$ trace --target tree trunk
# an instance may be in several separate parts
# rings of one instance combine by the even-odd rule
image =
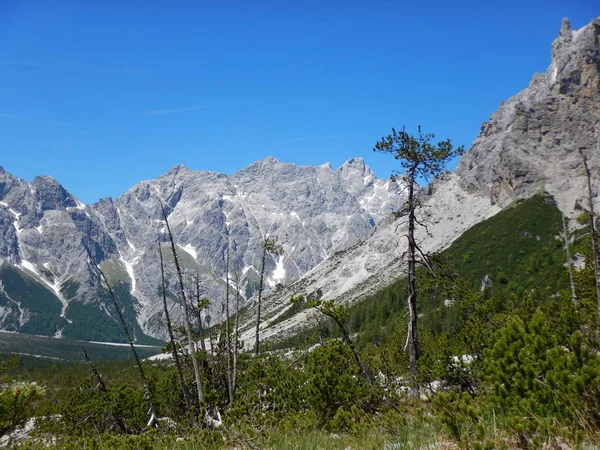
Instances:
[[[239,284],[240,280],[239,274],[236,270],[235,275],[236,295],[236,304],[235,308],[236,312],[234,330],[234,341],[233,362],[232,385],[232,396],[234,402],[237,386],[237,368],[239,345],[238,339],[239,337],[239,302],[240,298],[239,289],[240,288]]]
[[[170,318],[167,302],[166,287],[163,256],[160,240],[158,241],[161,272],[162,292],[163,304],[168,333],[172,349],[172,354],[179,378],[186,407],[189,412],[193,426],[198,425],[192,408],[192,404],[181,366],[179,356]]]
[[[267,239],[266,237],[263,243],[263,250],[261,268],[259,286],[258,299],[257,314],[256,333],[255,354],[258,355],[259,353],[260,337],[260,332],[261,308],[262,296],[264,277],[265,266],[267,250]]]
[[[230,290],[229,281],[230,251],[228,243],[226,257],[226,278],[225,313],[225,326],[226,344],[227,366],[227,371],[228,393],[229,403],[233,404],[232,372],[231,361],[232,356],[231,347],[231,340],[229,322],[229,304]]]
[[[362,374],[368,384],[372,386],[372,380],[363,363],[359,353],[356,348],[347,331],[343,323],[339,319],[332,317],[335,321],[342,332],[343,336],[343,340],[347,343],[351,350],[354,356]]]
[[[408,321],[407,341],[409,356],[409,372],[411,380],[411,393],[413,397],[418,397],[419,393],[419,386],[417,378],[417,364],[419,355],[417,325],[417,313],[416,309],[417,301],[416,272],[416,252],[415,229],[416,218],[415,215],[416,206],[415,201],[415,174],[414,169],[408,172],[408,179],[409,189],[407,202],[409,210],[408,219],[408,300],[407,298],[409,316]]]
[[[598,321],[600,324],[600,260],[599,262],[600,254],[600,250],[598,246],[598,232],[596,224],[596,216],[593,197],[592,180],[591,172],[588,165],[586,156],[580,151],[586,173],[587,184],[589,200],[589,210],[591,218],[591,231],[593,255],[594,271],[598,317]]]
[[[85,347],[82,346],[82,354],[86,362],[90,367],[94,376],[97,380],[99,384],[101,392],[103,392],[108,400],[108,390],[101,376],[97,371],[95,367],[90,360]],[[127,428],[121,418],[111,409],[111,414],[116,423],[119,428],[124,434],[128,434]]]
[[[188,343],[190,355],[192,359],[197,391],[199,405],[201,405],[204,399],[203,386],[200,374],[191,326],[183,281],[182,274],[178,259],[173,237],[164,206],[161,201],[161,208],[167,229],[179,282],[181,298],[181,302],[184,314],[184,323],[188,338]]]
[[[195,281],[196,285],[196,303],[197,319],[199,328],[200,340],[202,350],[206,353],[206,348],[204,335],[204,331],[202,323],[201,310],[200,303],[200,284],[198,272],[196,271]]]
[[[146,428],[158,426],[158,420],[147,380],[133,341],[129,332],[120,307],[119,306],[111,286],[103,271],[97,266],[96,266],[100,273],[102,278],[106,284],[115,309],[120,320],[121,325],[126,336],[135,360],[138,371],[142,382],[146,400],[148,404],[148,413],[150,417],[148,422]],[[93,261],[89,252],[87,249],[89,258]]]
[[[567,220],[563,213],[562,217],[564,241],[565,245],[567,260],[567,265],[571,292],[572,302],[575,306],[577,304],[577,300],[574,282],[573,276],[573,272],[572,261],[570,254],[569,237],[569,232],[567,224]]]

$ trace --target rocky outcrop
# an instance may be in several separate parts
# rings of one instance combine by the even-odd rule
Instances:
[[[568,21],[564,19],[558,36],[552,45],[551,63],[546,73],[534,75],[528,87],[501,105],[488,121],[482,124],[481,131],[470,150],[462,159],[456,170],[462,187],[471,192],[482,192],[489,196],[491,202],[503,207],[518,197],[527,197],[540,190],[545,190],[556,197],[562,210],[569,212],[573,210],[575,201],[582,196],[582,161],[580,151],[585,153],[596,170],[600,167],[600,19],[596,19],[580,30],[572,30]]]

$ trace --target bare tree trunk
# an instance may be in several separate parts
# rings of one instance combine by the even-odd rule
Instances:
[[[99,384],[101,392],[103,392],[108,399],[108,390],[101,376],[97,371],[95,367],[90,360],[85,347],[82,346],[82,354],[86,362],[90,367],[93,374],[97,380]],[[129,433],[124,423],[120,417],[111,409],[111,414],[116,423],[119,428],[124,434]]]
[[[179,263],[172,233],[169,224],[165,208],[162,202],[160,204],[167,229],[179,282],[181,298],[181,302],[184,313],[184,323],[188,338],[189,351],[192,359],[197,391],[199,405],[201,405],[204,399],[203,386],[200,374],[191,326],[182,275],[181,269]]]
[[[257,314],[256,331],[255,354],[258,355],[260,347],[260,330],[261,312],[261,308],[263,287],[265,266],[267,250],[267,239],[266,237],[263,243],[263,250],[260,276],[258,297]]]
[[[598,246],[598,231],[596,225],[596,216],[593,197],[592,178],[591,172],[588,165],[587,157],[580,151],[586,173],[587,184],[589,200],[589,210],[591,218],[591,230],[593,254],[594,271],[596,291],[596,295],[598,315],[598,321],[600,324],[600,260],[599,262],[600,254],[600,250]]]
[[[239,341],[238,343],[239,335],[239,302],[240,298],[239,289],[240,288],[239,283],[240,281],[239,272],[236,271],[234,275],[235,276],[236,294],[236,304],[235,308],[236,312],[234,330],[234,343],[233,362],[232,385],[232,397],[235,402],[235,395],[237,387],[237,367],[239,347]]]
[[[121,309],[118,304],[110,283],[102,270],[97,266],[96,266],[107,286],[108,290],[122,327],[134,356],[140,377],[142,382],[146,400],[149,408],[148,413],[150,417],[148,422],[145,428],[154,427],[158,427],[158,420],[147,380],[133,341],[129,332]],[[91,261],[93,261],[88,249],[86,247],[86,250]]]
[[[174,336],[167,303],[166,286],[163,256],[160,240],[158,243],[160,260],[163,304],[168,333],[172,349],[172,354],[178,374],[186,407],[189,412],[193,426],[197,425],[196,417],[192,409],[192,404],[190,399],[190,395],[188,390],[180,363],[179,354]]]
[[[408,172],[408,197],[407,201],[409,210],[408,219],[408,300],[407,298],[409,316],[408,319],[408,326],[407,341],[409,356],[409,371],[411,379],[411,393],[414,397],[418,397],[419,393],[419,386],[417,378],[417,365],[419,354],[419,350],[417,328],[417,313],[416,309],[417,301],[416,272],[416,256],[415,225],[416,219],[415,215],[416,203],[414,188],[416,184],[414,169]]]
[[[201,311],[200,288],[200,284],[198,272],[196,272],[195,280],[196,286],[196,297],[197,307],[196,309],[197,313],[197,317],[200,335],[201,348],[206,354],[206,348],[204,338],[204,331],[202,322]]]
[[[230,289],[229,282],[230,250],[228,242],[226,257],[226,284],[225,307],[225,324],[226,344],[227,366],[227,372],[228,392],[229,404],[233,403],[232,373],[231,362],[232,355],[231,348],[231,342],[229,322],[229,305]]]
[[[211,357],[214,361],[215,353],[215,347],[216,347],[214,335],[214,330],[215,326],[211,327],[209,326],[209,337],[210,351]]]
[[[572,302],[575,306],[577,304],[577,300],[574,282],[573,275],[572,260],[570,254],[569,233],[566,216],[562,215],[564,241],[565,245],[567,260],[567,265],[571,292]]]
[[[343,340],[347,343],[351,350],[355,358],[361,372],[366,382],[370,385],[372,385],[372,380],[359,354],[344,325],[338,318],[331,316],[335,321],[342,332],[343,336]]]

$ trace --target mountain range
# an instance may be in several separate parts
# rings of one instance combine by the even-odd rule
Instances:
[[[232,175],[191,170],[179,164],[157,179],[141,182],[115,200],[107,198],[86,206],[50,177],[38,177],[31,183],[0,170],[0,325],[6,330],[82,338],[115,339],[119,329],[111,329],[106,336],[96,333],[88,337],[76,320],[92,315],[103,322],[114,317],[96,267],[102,268],[117,292],[119,299],[138,335],[164,336],[158,244],[168,241],[161,208],[164,204],[186,277],[186,287],[191,289],[196,273],[201,281],[202,295],[214,300],[206,320],[220,314],[225,281],[225,258],[227,246],[231,248],[231,272],[239,272],[243,298],[249,298],[255,289],[261,265],[261,244],[265,236],[277,237],[285,250],[280,257],[267,259],[265,270],[267,287],[297,279],[334,253],[363,240],[370,235],[378,223],[403,204],[402,188],[399,183],[378,179],[361,158],[350,159],[336,171],[329,165],[300,167],[268,157]],[[176,275],[167,263],[167,282],[176,321],[180,314],[176,294]],[[36,285],[41,294],[24,298],[25,285]],[[162,252],[169,259],[169,248],[165,246]]]
[[[164,203],[185,274],[186,289],[194,290],[193,276],[200,276],[202,294],[213,302],[203,318],[207,323],[221,316],[225,285],[225,255],[229,245],[231,257],[230,273],[240,273],[240,288],[245,306],[245,337],[250,340],[262,244],[266,236],[277,237],[284,251],[281,257],[268,257],[265,270],[268,289],[265,294],[263,338],[277,339],[305,326],[312,318],[307,310],[289,315],[289,296],[320,291],[326,297],[350,304],[388,284],[403,273],[405,243],[402,220],[394,220],[391,213],[400,209],[405,200],[402,183],[377,178],[361,158],[352,158],[335,171],[328,163],[320,166],[298,166],[267,157],[232,175],[190,170],[179,164],[157,179],[139,183],[117,199],[104,199],[86,206],[50,177],[41,176],[30,182],[17,178],[0,168],[0,328],[4,330],[93,340],[123,340],[99,275],[98,266],[107,274],[138,342],[165,337],[160,287],[159,242],[167,259],[167,282],[170,302],[176,322],[181,314],[176,295],[178,287],[168,250],[160,203]],[[578,206],[587,204],[582,154],[588,159],[596,187],[600,179],[600,17],[578,30],[572,30],[566,18],[552,47],[550,66],[544,74],[534,74],[529,86],[502,104],[482,127],[470,150],[465,153],[454,172],[448,172],[420,191],[423,207],[419,240],[424,251],[437,251],[445,248],[469,228],[497,213],[516,200],[545,191],[554,197],[565,216],[574,217]]]

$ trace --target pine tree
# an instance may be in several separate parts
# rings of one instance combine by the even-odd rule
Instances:
[[[435,144],[431,141],[436,137],[432,134],[424,134],[419,125],[417,136],[412,136],[404,130],[398,132],[392,128],[392,133],[375,144],[374,151],[391,154],[400,164],[402,170],[392,173],[392,181],[402,179],[406,185],[408,192],[406,204],[402,210],[396,213],[396,217],[407,217],[407,235],[408,295],[407,302],[409,317],[408,323],[407,344],[409,355],[409,368],[413,395],[417,397],[419,388],[417,378],[417,363],[419,355],[419,350],[417,324],[417,299],[416,266],[419,261],[426,263],[427,258],[418,246],[415,238],[416,226],[422,224],[416,216],[421,207],[418,194],[419,189],[418,180],[422,178],[426,180],[441,175],[449,160],[463,153],[464,147],[454,148],[450,140],[441,141]]]
[[[257,304],[256,338],[255,339],[255,354],[258,355],[260,346],[260,326],[261,318],[262,296],[264,285],[264,275],[266,267],[266,257],[268,253],[277,256],[281,255],[283,252],[283,247],[278,244],[276,236],[272,238],[267,236],[263,239],[262,247],[263,251],[262,252],[261,266],[258,295]]]

